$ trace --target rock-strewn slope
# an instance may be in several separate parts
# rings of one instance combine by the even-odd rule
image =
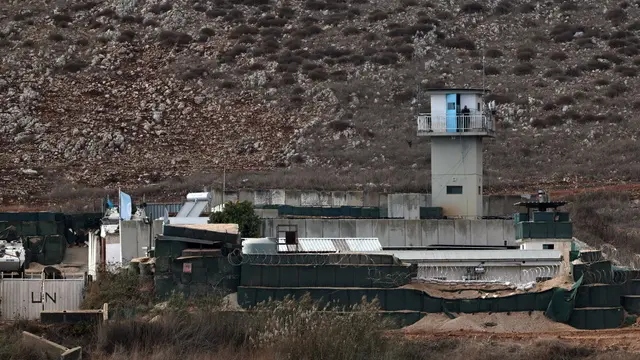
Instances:
[[[487,178],[493,189],[557,184],[638,180],[637,115],[640,104],[636,99],[640,58],[640,10],[634,1],[548,1],[304,0],[217,0],[156,2],[151,0],[53,1],[5,1],[0,7],[0,174],[0,202],[19,201],[65,191],[70,183],[93,187],[136,187],[228,167],[237,171],[296,167],[297,178],[338,188],[398,184],[417,191],[428,185],[428,140],[415,137],[414,113],[427,104],[416,90],[420,86],[487,86],[493,90],[500,117],[500,135],[487,146]]]

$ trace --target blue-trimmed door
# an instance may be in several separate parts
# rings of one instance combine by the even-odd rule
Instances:
[[[446,132],[457,132],[457,94],[446,94],[446,104],[447,108],[446,113]]]

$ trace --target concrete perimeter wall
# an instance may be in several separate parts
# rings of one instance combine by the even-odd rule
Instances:
[[[378,207],[388,210],[387,217],[410,219],[420,219],[419,208],[431,206],[431,195],[424,193],[384,193],[369,191],[309,191],[273,189],[271,190],[250,190],[226,191],[223,199],[222,190],[213,190],[213,206],[226,201],[249,201],[257,205],[323,206],[330,206],[334,207],[345,206],[355,206]],[[488,216],[502,216],[509,215],[515,212],[513,204],[521,200],[519,195],[513,196],[483,196],[483,215]]]
[[[512,220],[467,220],[463,219],[447,220],[427,220],[383,219],[264,219],[263,235],[267,237],[277,237],[277,225],[297,225],[298,231],[298,237],[320,238],[325,237],[378,237],[383,247],[423,247],[431,245],[475,245],[494,246],[515,245],[515,228]]]
[[[129,220],[131,221],[121,221],[120,234],[123,264],[124,263],[128,264],[133,258],[144,257],[146,255],[142,248],[144,247],[148,247],[151,240],[153,246],[155,246],[155,236],[162,233],[162,220],[154,220],[153,225],[146,224],[142,221]]]

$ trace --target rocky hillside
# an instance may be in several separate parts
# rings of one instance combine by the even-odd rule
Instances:
[[[84,1],[6,0],[0,6],[0,174],[0,204],[68,194],[78,188],[137,188],[154,185],[158,194],[173,190],[176,184],[202,185],[215,180],[222,167],[233,170],[236,183],[251,186],[350,188],[376,186],[416,191],[428,188],[429,141],[415,136],[415,112],[427,104],[417,90],[422,86],[482,86],[483,55],[485,82],[499,106],[499,136],[488,143],[485,158],[488,190],[634,181],[640,176],[637,115],[640,101],[636,100],[640,59],[640,10],[636,1],[567,1],[303,0],[203,0],[199,1],[107,0]],[[269,174],[246,173],[266,169]]]

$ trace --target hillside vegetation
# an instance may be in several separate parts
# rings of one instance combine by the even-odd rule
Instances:
[[[490,191],[555,186],[636,181],[639,176],[636,112],[640,106],[636,99],[640,58],[640,10],[636,1],[565,1],[305,0],[216,0],[159,2],[150,0],[40,1],[3,1],[0,7],[0,171],[3,180],[0,203],[65,196],[79,189],[154,186],[159,193],[171,192],[178,184],[203,185],[218,179],[223,167],[233,174],[233,185],[338,189],[373,188],[427,192],[429,185],[429,140],[416,137],[415,113],[428,105],[417,89],[432,86],[488,86],[498,106],[498,136],[486,145],[486,188]]]

